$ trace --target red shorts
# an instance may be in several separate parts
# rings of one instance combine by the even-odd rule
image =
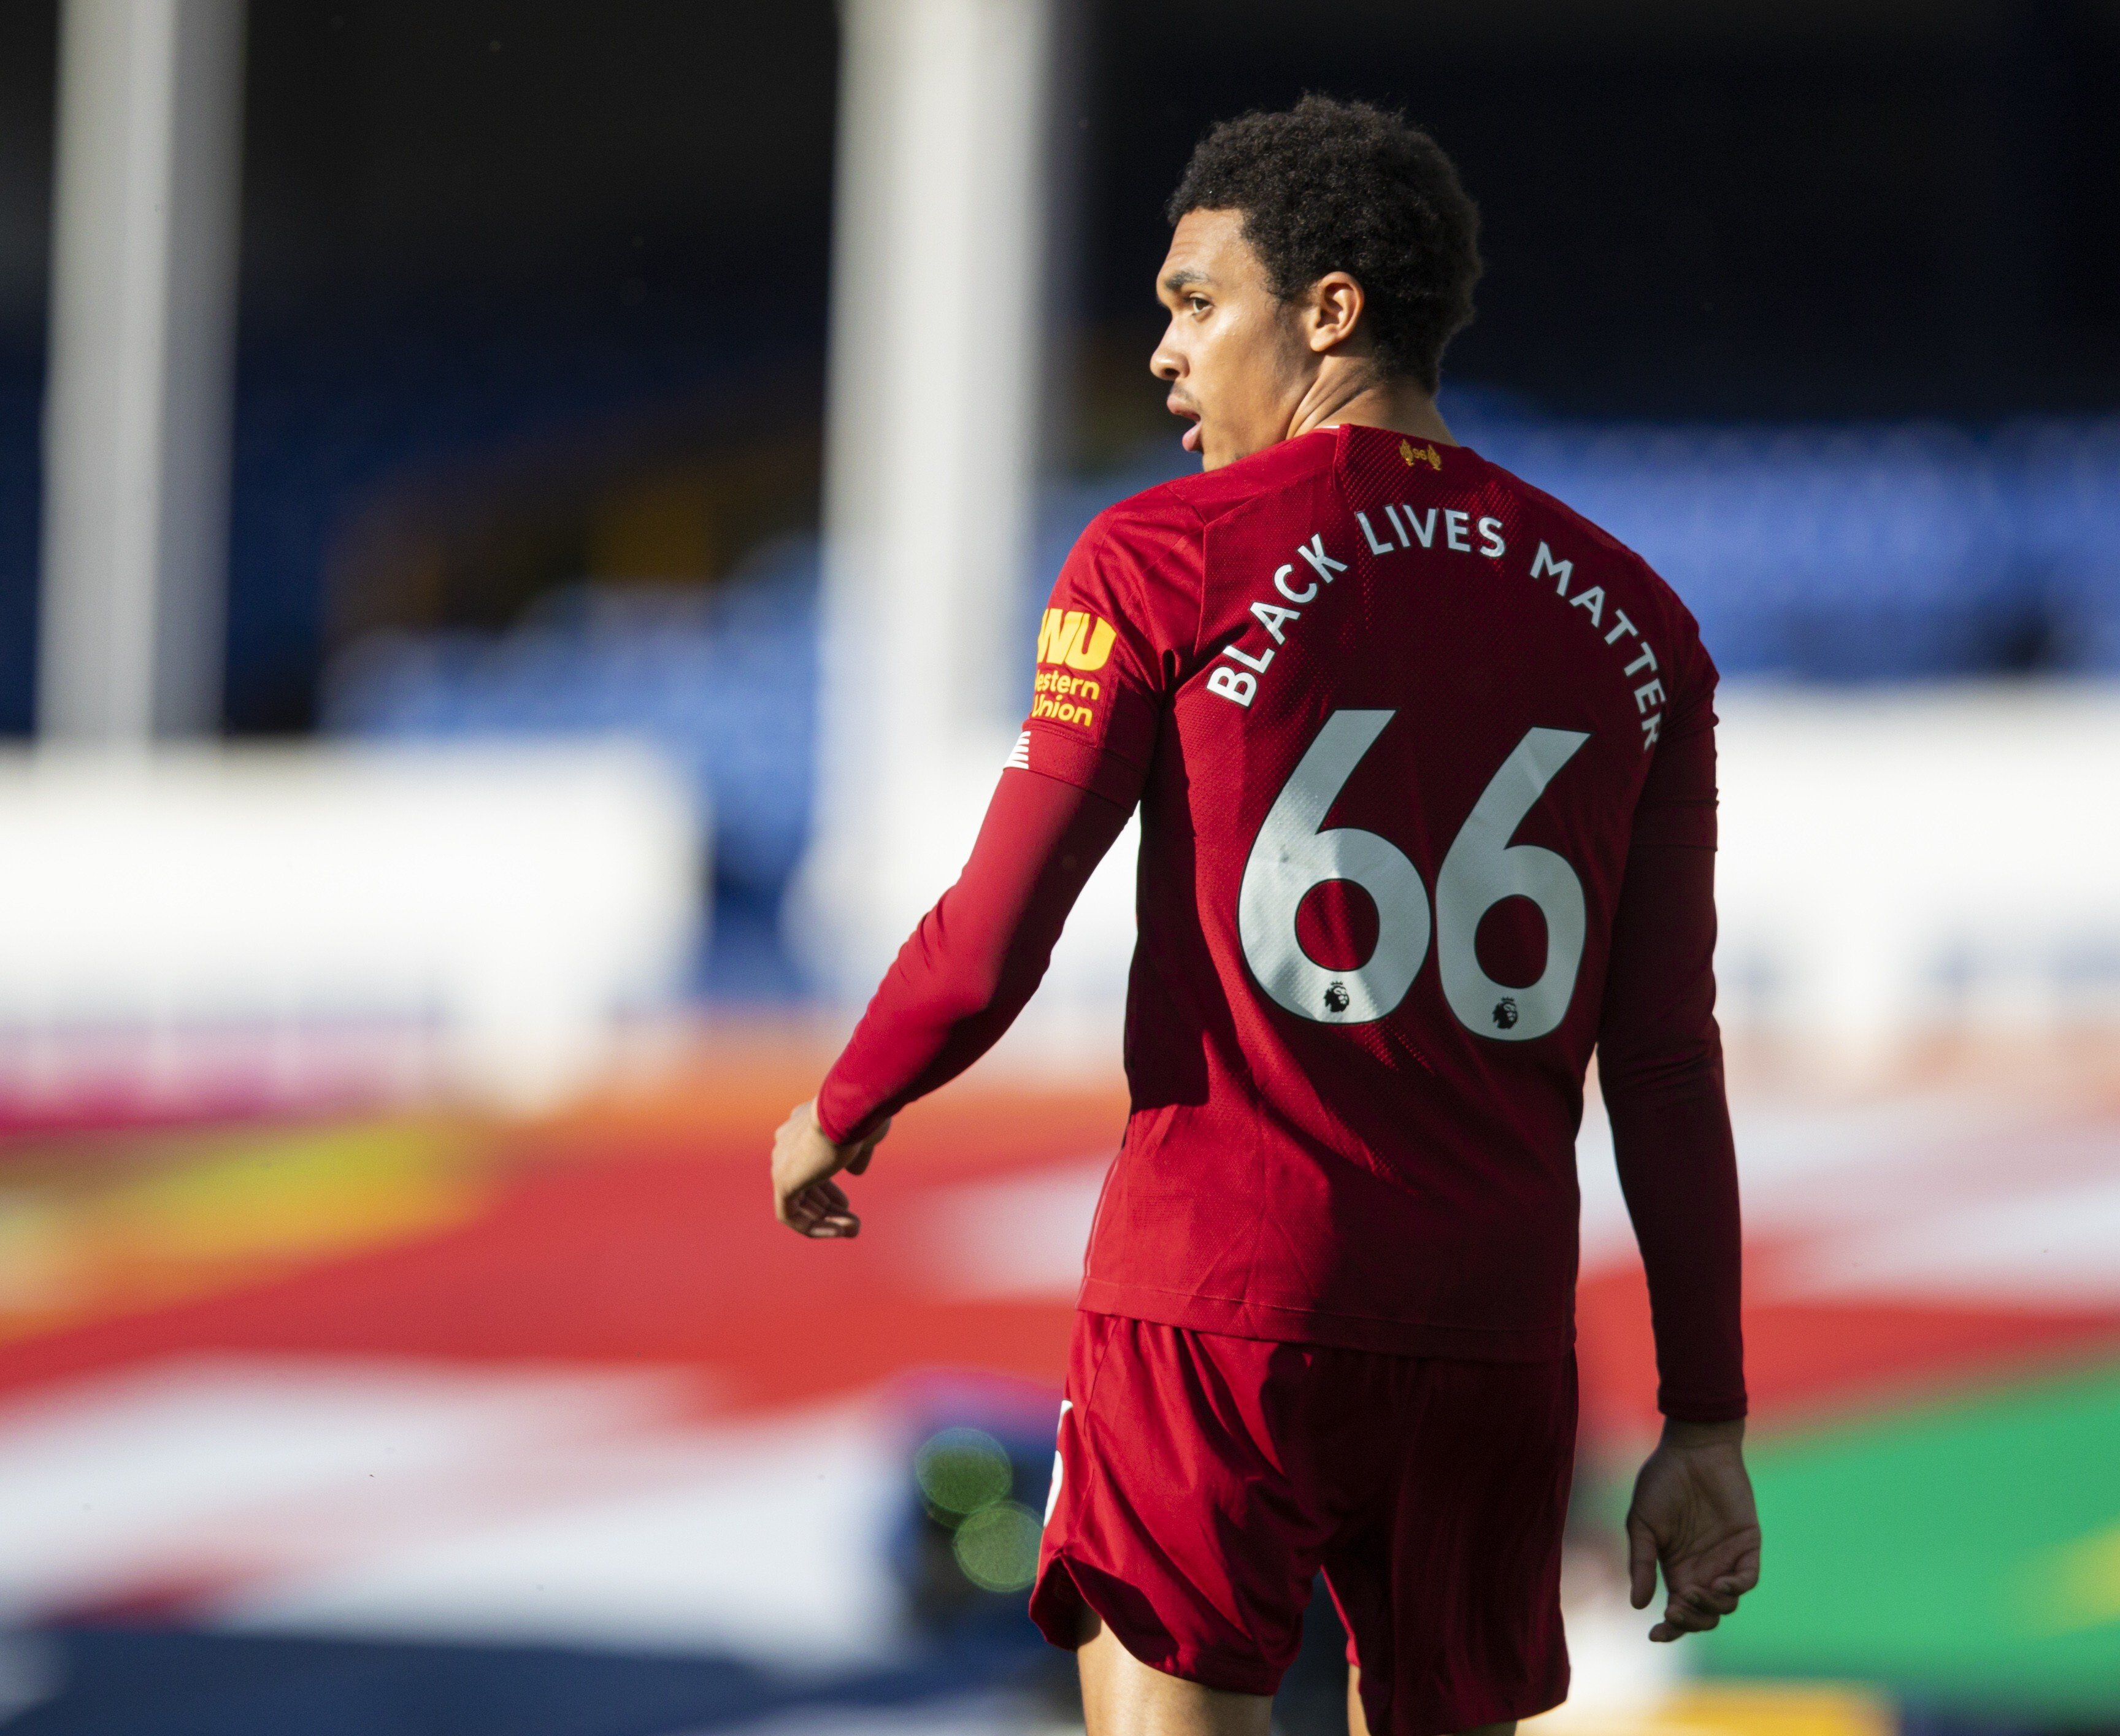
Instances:
[[[1322,1567],[1347,1629],[1373,1736],[1431,1736],[1535,1715],[1563,1701],[1569,1677],[1559,1603],[1559,1574],[1578,1409],[1574,1360],[1484,1363],[1242,1338],[1085,1313],[1077,1317],[1032,1616],[1049,1641],[1072,1648],[1086,1603],[1132,1655],[1157,1669],[1218,1688],[1271,1695],[1296,1653],[1313,1575]]]

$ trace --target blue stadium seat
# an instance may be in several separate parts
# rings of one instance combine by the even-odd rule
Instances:
[[[2107,676],[2120,675],[2120,418],[2097,421],[2027,424],[2009,431],[2002,444],[2021,506],[2027,560],[2034,567],[2049,620],[2054,664],[2071,672]]]
[[[679,598],[651,589],[577,588],[551,599],[514,632],[482,639],[463,634],[377,636],[358,647],[333,668],[324,703],[328,728],[358,737],[419,739],[626,734],[653,741],[695,779],[715,817],[717,881],[737,891],[775,897],[798,859],[809,825],[816,684],[816,557],[814,542],[790,542],[768,551],[709,598]]]

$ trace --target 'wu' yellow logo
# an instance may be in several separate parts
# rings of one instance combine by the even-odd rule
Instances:
[[[1038,640],[1037,660],[1039,664],[1062,664],[1082,672],[1101,668],[1109,660],[1115,639],[1115,629],[1103,619],[1086,612],[1048,609],[1043,617]]]

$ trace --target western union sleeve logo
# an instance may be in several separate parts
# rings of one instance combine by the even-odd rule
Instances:
[[[1093,728],[1101,696],[1101,683],[1062,671],[1098,671],[1109,661],[1116,636],[1113,625],[1087,612],[1048,609],[1043,617],[1039,636],[1038,662],[1042,667],[1034,679],[1032,719],[1048,719]]]
[[[1087,612],[1048,609],[1043,617],[1038,640],[1037,662],[1041,664],[1062,665],[1084,673],[1100,669],[1108,662],[1116,637],[1113,625]]]

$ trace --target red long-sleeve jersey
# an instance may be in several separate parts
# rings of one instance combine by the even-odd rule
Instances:
[[[1081,1305],[1208,1331],[1425,1355],[1526,1361],[1564,1354],[1572,1339],[1578,1203],[1573,1156],[1585,1072],[1596,1048],[1625,1188],[1649,1276],[1666,1413],[1704,1422],[1743,1414],[1737,1193],[1713,1009],[1714,673],[1689,613],[1637,556],[1476,454],[1367,427],[1322,431],[1112,508],[1086,531],[1060,577],[1041,633],[1033,710],[965,873],[905,946],[817,1100],[825,1132],[844,1140],[970,1064],[1029,999],[1081,886],[1138,803],[1143,836],[1125,1054],[1134,1108],[1095,1223]]]

